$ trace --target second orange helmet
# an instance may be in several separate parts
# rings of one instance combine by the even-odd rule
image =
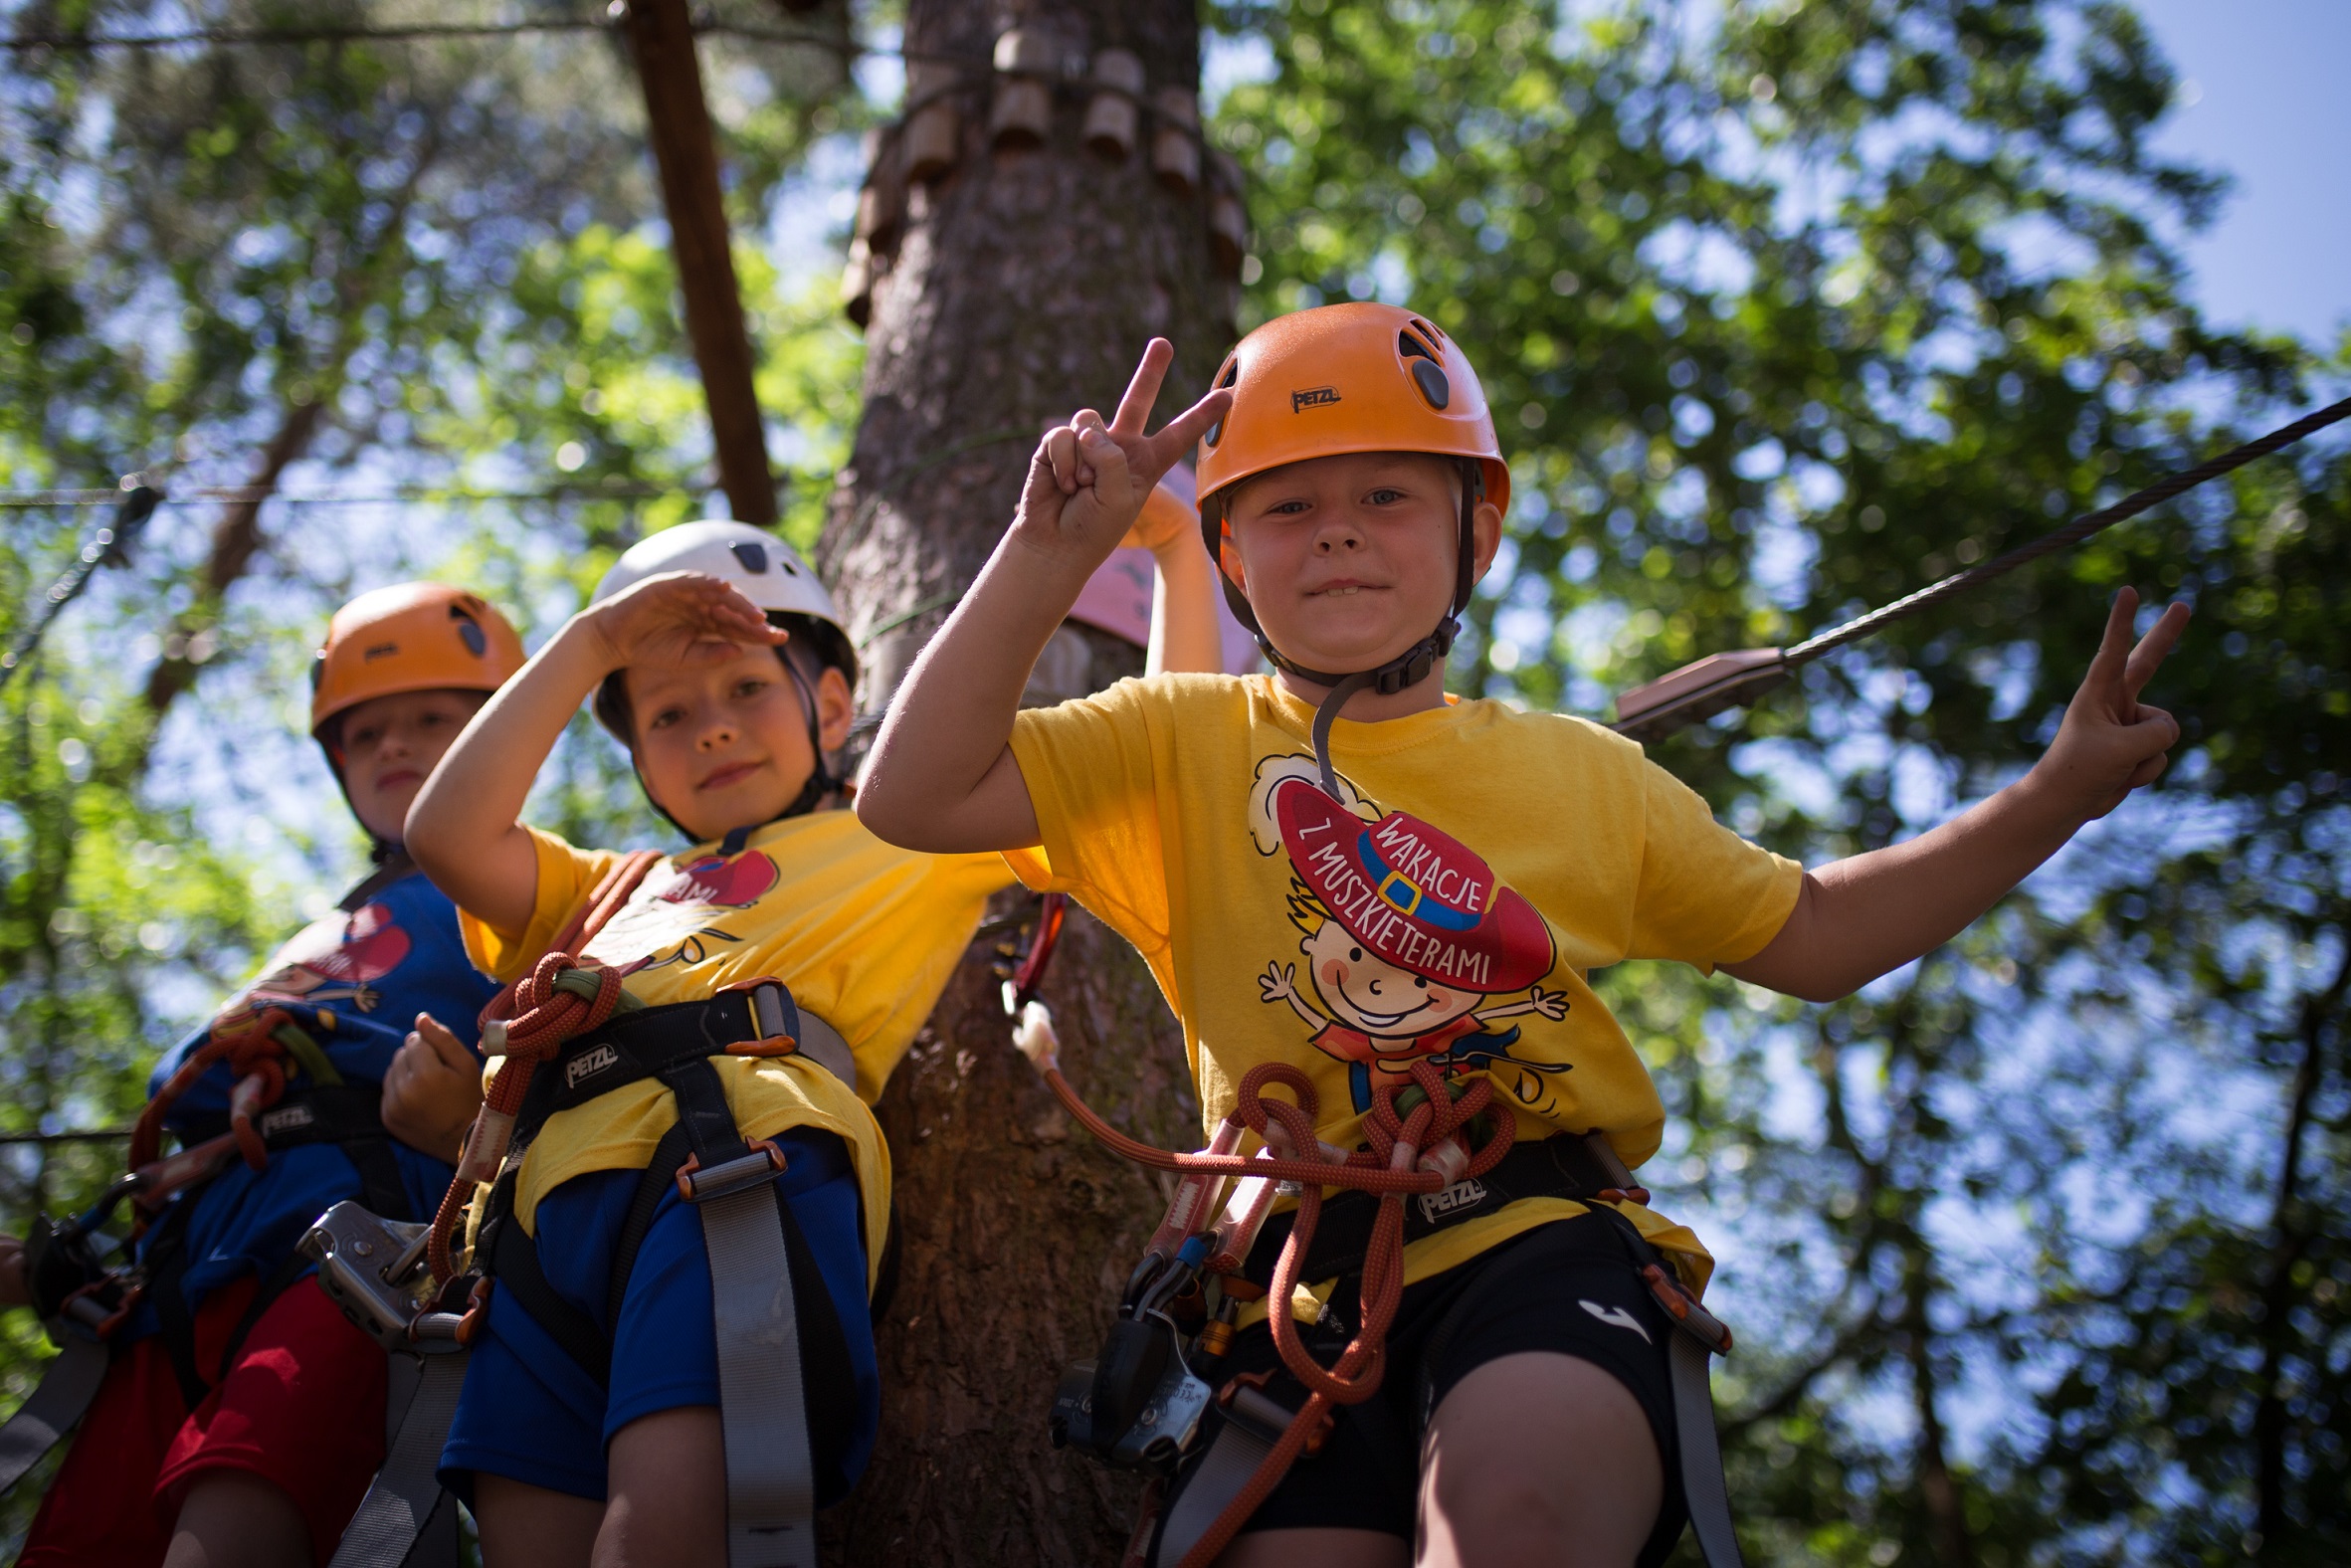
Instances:
[[[374,590],[350,601],[334,614],[312,670],[311,725],[314,736],[334,716],[373,697],[432,689],[495,690],[525,663],[521,640],[507,620],[481,596],[449,585],[409,583]]]

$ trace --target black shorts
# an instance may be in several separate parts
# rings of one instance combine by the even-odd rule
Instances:
[[[1595,1213],[1534,1229],[1462,1265],[1405,1288],[1388,1341],[1387,1372],[1370,1401],[1334,1410],[1334,1427],[1318,1453],[1300,1458],[1244,1529],[1358,1528],[1414,1539],[1422,1437],[1436,1406],[1473,1369],[1520,1352],[1556,1352],[1590,1362],[1611,1373],[1636,1397],[1649,1419],[1666,1484],[1661,1513],[1639,1560],[1643,1568],[1664,1562],[1688,1518],[1679,1473],[1667,1345],[1674,1328],[1640,1276],[1630,1242],[1615,1219]],[[1326,1366],[1338,1357],[1357,1318],[1352,1282],[1344,1282],[1323,1325],[1300,1324],[1300,1341]],[[1281,1367],[1269,1326],[1261,1322],[1238,1335],[1216,1378]],[[1282,1372],[1269,1389],[1293,1409],[1304,1401],[1303,1388]],[[1203,1442],[1174,1484],[1179,1492],[1210,1446]],[[1223,1417],[1212,1409],[1202,1435],[1213,1441]]]

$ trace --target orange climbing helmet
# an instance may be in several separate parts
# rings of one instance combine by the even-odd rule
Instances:
[[[332,718],[359,703],[380,696],[433,689],[495,690],[525,663],[521,640],[507,620],[481,596],[453,586],[419,582],[380,588],[357,597],[335,613],[312,668],[311,728],[317,738]]]
[[[1308,308],[1265,322],[1235,346],[1213,384],[1233,393],[1232,408],[1202,439],[1197,471],[1203,540],[1224,581],[1228,601],[1273,664],[1326,686],[1356,679],[1297,667],[1272,646],[1237,585],[1226,502],[1235,485],[1287,464],[1329,456],[1381,452],[1425,453],[1458,460],[1464,473],[1457,575],[1451,610],[1433,636],[1390,665],[1358,675],[1387,692],[1423,679],[1449,649],[1474,584],[1473,511],[1481,499],[1507,512],[1511,482],[1481,385],[1462,349],[1427,317],[1400,306],[1366,300]]]
[[[1235,346],[1213,385],[1233,391],[1233,408],[1202,442],[1196,475],[1204,501],[1248,478],[1287,464],[1325,456],[1373,452],[1420,452],[1470,460],[1479,470],[1485,497],[1506,512],[1510,481],[1481,385],[1462,349],[1430,319],[1400,306],[1365,300],[1308,308],[1265,322]]]

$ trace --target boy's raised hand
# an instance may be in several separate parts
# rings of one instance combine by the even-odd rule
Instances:
[[[1033,544],[1089,571],[1125,538],[1157,482],[1231,406],[1230,392],[1212,391],[1152,436],[1144,429],[1174,351],[1164,338],[1151,339],[1113,417],[1106,425],[1096,410],[1084,409],[1046,435],[1033,460],[1014,529]]]
[[[2179,739],[2180,727],[2169,711],[2139,702],[2139,693],[2178,642],[2191,615],[2187,604],[2172,603],[2134,648],[2130,634],[2139,600],[2135,591],[2125,587],[2115,597],[2099,650],[2067,709],[2057,736],[2033,771],[2041,783],[2063,794],[2083,821],[2106,815],[2133,790],[2154,781],[2166,769],[2168,748]]]
[[[680,571],[655,575],[583,613],[582,619],[594,633],[609,670],[636,665],[700,666],[725,662],[737,645],[774,646],[787,642],[789,633],[768,623],[761,611],[733,585],[703,572]]]

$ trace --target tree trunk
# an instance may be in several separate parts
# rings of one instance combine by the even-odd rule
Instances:
[[[1128,50],[1145,64],[1144,102],[1161,90],[1197,91],[1200,35],[1189,0],[1022,0],[990,6],[916,0],[908,6],[909,103],[946,102],[956,122],[951,167],[906,191],[873,263],[864,418],[819,550],[866,659],[866,706],[878,710],[1001,536],[1041,429],[1079,406],[1111,407],[1148,336],[1169,335],[1178,351],[1161,418],[1203,391],[1232,335],[1232,297],[1210,246],[1208,193],[1153,178],[1149,118],[1122,159],[1087,149],[1079,126],[1094,91],[1082,79],[1104,49]],[[834,1563],[1105,1564],[1117,1561],[1139,1488],[1048,1444],[1045,1420],[1062,1366],[1095,1350],[1122,1280],[1163,1208],[1167,1189],[1077,1135],[1010,1042],[984,942],[959,974],[879,1107],[894,1152],[903,1276],[880,1341],[884,1387],[881,1447],[860,1492],[827,1523]],[[1073,1078],[1115,1123],[1163,1145],[1198,1146],[1201,1126],[1176,1029],[1139,959],[1096,923],[1074,914],[1048,985]],[[1031,688],[1040,700],[1083,691],[1140,669],[1139,651],[1065,627]],[[990,137],[991,102],[1010,87],[1052,106],[1039,136]],[[1016,890],[997,907],[1018,916],[1029,902]],[[1019,74],[990,73],[990,58],[1019,64]],[[1006,27],[1027,36],[999,52]]]

